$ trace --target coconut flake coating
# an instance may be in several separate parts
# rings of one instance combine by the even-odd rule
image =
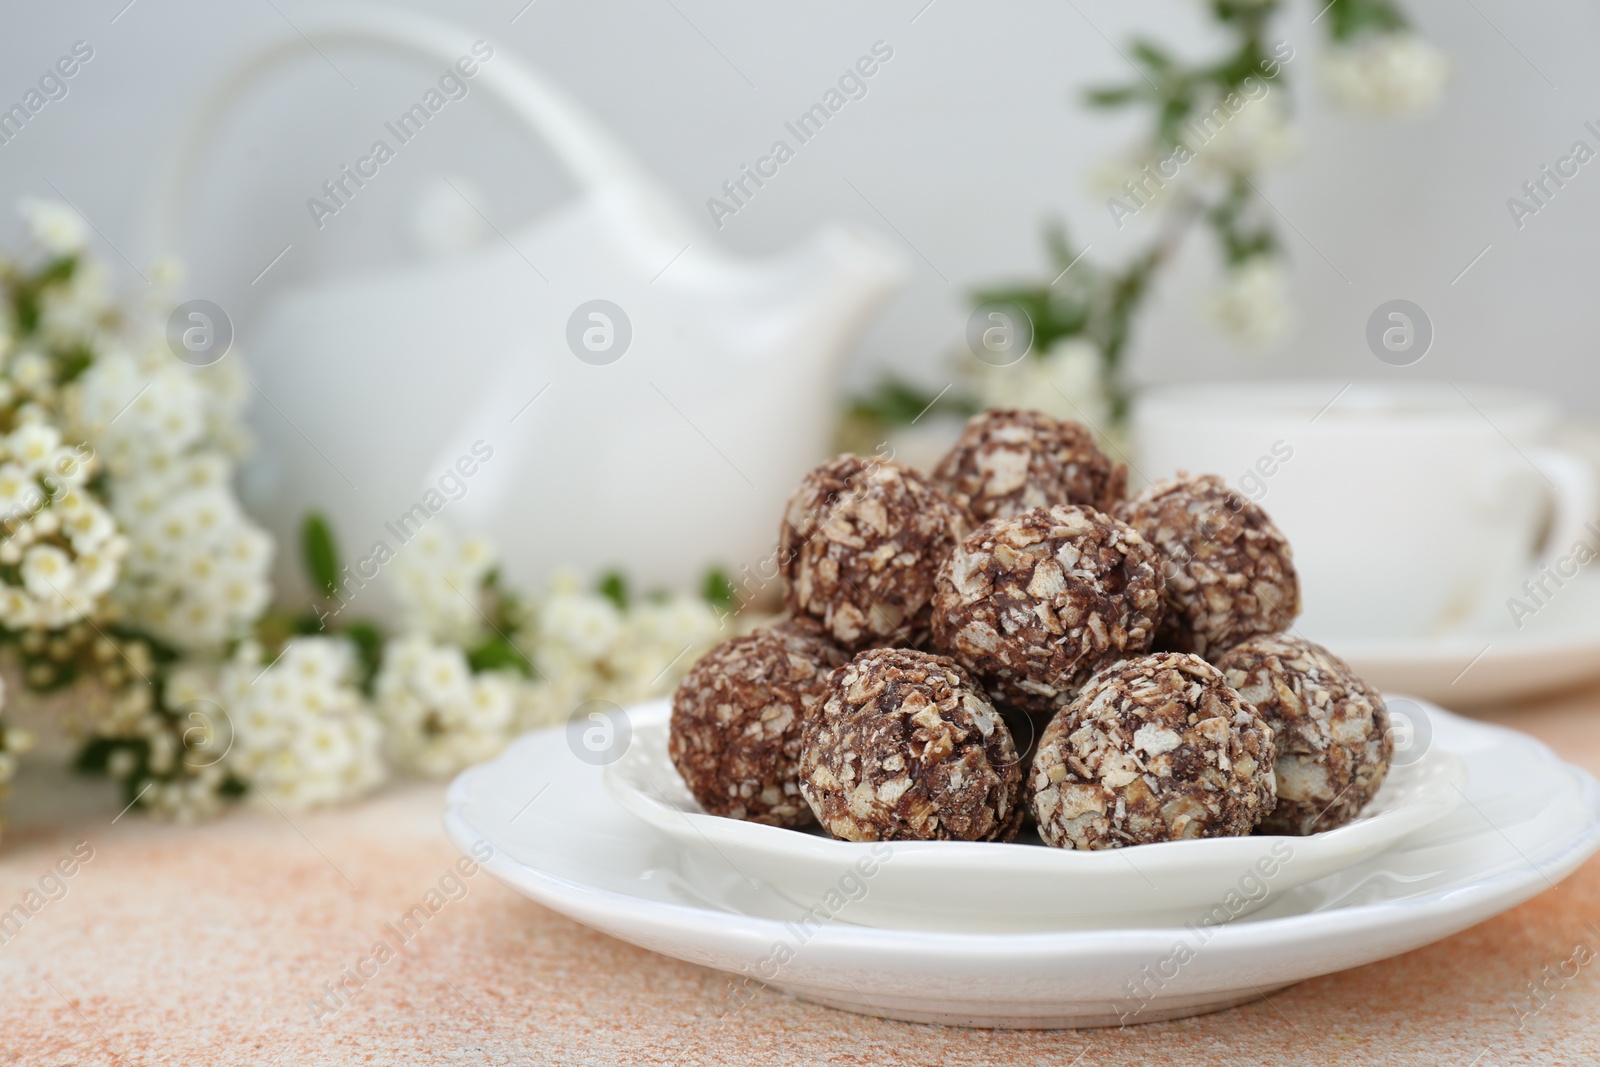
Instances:
[[[1045,730],[1029,775],[1028,798],[1042,838],[1053,847],[1100,849],[1192,838],[1246,835],[1274,805],[1273,730],[1228,684],[1220,671],[1191,653],[1155,653],[1118,663],[1097,674]]]
[[[671,760],[702,807],[710,814],[786,827],[799,827],[812,823],[812,812],[800,793],[797,775],[802,720],[820,710],[828,694],[828,676],[849,657],[829,640],[803,625],[782,624],[723,642],[704,655],[685,676],[674,694],[668,748]]]
[[[950,659],[911,649],[882,648],[864,651],[833,675],[830,695],[821,713],[804,721],[799,787],[823,827],[836,837],[854,841],[909,840],[1009,841],[1021,825],[1023,770],[1007,726],[964,671]]]
[[[1288,541],[1260,507],[1231,489],[1216,475],[1191,476],[1181,471],[1177,478],[1155,484],[1116,509],[1117,516],[1139,531],[1164,557],[1166,614],[1156,638],[1156,648],[1191,652],[1212,657],[1257,634],[1285,630],[1301,610],[1299,584]]]
[[[1058,505],[991,520],[965,538],[940,570],[934,605],[934,644],[982,679],[991,699],[1039,714],[1051,714],[1069,702],[1080,686],[1100,667],[1151,648],[1162,609],[1162,578],[1157,553],[1132,528],[1098,511],[1078,505]]]
[[[1380,694],[1324,647],[1288,634],[1261,635],[1235,647],[1215,662],[1230,684],[1274,728],[1277,807],[1257,828],[1262,833],[1305,835],[1338,827],[1354,819],[1378,791],[1386,775],[1393,752],[1388,712]]]
[[[1077,503],[1107,512],[1126,496],[1127,466],[1112,462],[1098,447],[1093,432],[1079,422],[1057,420],[1037,410],[993,409],[971,417],[959,439],[935,469],[932,479],[960,503],[965,504],[979,523],[995,517],[1009,517],[1034,507]]]
[[[853,651],[880,645],[925,643],[927,637],[934,579],[939,566],[971,525],[967,512],[914,470],[889,461],[844,454],[809,472],[788,503],[780,530],[779,559],[785,579],[786,604],[794,614],[815,617],[841,646]]]

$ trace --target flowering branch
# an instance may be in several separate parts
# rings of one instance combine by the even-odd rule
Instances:
[[[1099,266],[1070,245],[1060,224],[1046,230],[1052,278],[1048,281],[981,288],[972,295],[976,306],[1008,305],[1024,314],[1032,325],[1030,358],[1014,364],[973,369],[973,395],[941,399],[948,411],[1023,404],[1089,422],[1113,437],[1122,433],[1133,395],[1126,371],[1126,351],[1157,276],[1199,223],[1212,233],[1226,279],[1208,302],[1210,318],[1245,345],[1261,346],[1282,337],[1289,325],[1282,245],[1257,181],[1262,170],[1294,149],[1286,90],[1288,69],[1298,54],[1286,41],[1270,41],[1267,31],[1283,0],[1210,0],[1207,10],[1231,43],[1215,58],[1188,64],[1151,39],[1137,38],[1128,50],[1139,77],[1123,84],[1092,88],[1084,95],[1088,106],[1103,109],[1140,108],[1149,114],[1150,130],[1127,156],[1103,169],[1107,211],[1119,231],[1147,212],[1161,219],[1154,237],[1117,267]],[[1338,103],[1370,113],[1392,114],[1424,111],[1438,99],[1447,67],[1437,50],[1411,33],[1400,7],[1389,0],[1317,0],[1330,42],[1319,62],[1324,85]],[[933,399],[914,386],[892,379],[851,408],[856,424],[874,420],[879,428],[904,425]]]

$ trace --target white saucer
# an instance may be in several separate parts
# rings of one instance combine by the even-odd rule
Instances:
[[[1600,564],[1594,564],[1555,591],[1530,615],[1522,615],[1518,629],[1509,610],[1493,605],[1487,619],[1459,632],[1423,637],[1373,639],[1310,633],[1306,635],[1328,646],[1380,691],[1409,693],[1451,707],[1503,705],[1569,688],[1600,677]],[[1531,607],[1535,602],[1524,594],[1521,602]]]
[[[607,788],[620,805],[689,851],[726,862],[804,908],[855,894],[841,917],[857,925],[952,932],[1012,932],[1183,925],[1215,914],[1225,921],[1258,911],[1274,896],[1356,864],[1451,812],[1458,804],[1467,778],[1460,759],[1436,746],[1415,763],[1394,767],[1379,793],[1355,822],[1311,837],[1247,836],[1173,842],[1102,851],[1048,849],[1033,836],[1032,843],[900,842],[871,845],[704,814],[666,755],[670,701],[660,700],[632,709],[631,747],[602,774]],[[1004,891],[1004,906],[996,906],[996,891]]]
[[[1460,756],[1468,770],[1464,804],[1363,863],[1280,895],[1255,915],[1223,925],[1018,934],[925,933],[852,926],[847,902],[830,922],[801,921],[799,906],[718,858],[687,849],[622,809],[601,784],[601,769],[577,758],[560,727],[525,735],[498,759],[465,772],[451,785],[444,819],[447,832],[464,850],[480,839],[494,848],[486,867],[494,877],[540,903],[608,934],[689,962],[731,972],[725,994],[707,1008],[715,1015],[735,1015],[760,981],[816,1002],[888,1018],[959,1025],[1023,1027],[1114,1025],[1195,1014],[1247,1001],[1295,982],[1396,955],[1465,929],[1550,887],[1600,847],[1600,783],[1524,735],[1434,710],[1431,717],[1432,744]]]
[[[1324,643],[1379,690],[1413,693],[1426,699],[1463,708],[1508,703],[1557,692],[1600,677],[1600,628],[1590,632],[1557,632],[1461,635],[1424,640],[1381,642],[1328,640]]]

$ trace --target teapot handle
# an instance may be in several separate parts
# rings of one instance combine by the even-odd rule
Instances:
[[[452,64],[482,38],[445,21],[399,9],[366,5],[329,7],[303,18],[296,32],[257,50],[238,65],[231,75],[207,94],[207,102],[187,122],[158,191],[154,214],[155,248],[164,254],[180,248],[180,210],[187,184],[204,147],[226,110],[235,103],[243,90],[282,63],[320,45],[375,44],[425,59]],[[657,226],[657,237],[675,245],[688,242],[693,231],[682,212],[609,131],[583,108],[518,58],[499,48],[492,63],[481,63],[473,81],[545,140],[580,188],[620,194],[639,208],[634,218]]]

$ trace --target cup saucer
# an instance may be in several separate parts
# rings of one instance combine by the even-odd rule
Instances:
[[[1373,639],[1309,635],[1325,644],[1379,690],[1404,692],[1451,707],[1468,707],[1515,702],[1562,690],[1600,677],[1600,576],[1586,575],[1558,590],[1516,627],[1508,611],[1503,626],[1429,637]]]

